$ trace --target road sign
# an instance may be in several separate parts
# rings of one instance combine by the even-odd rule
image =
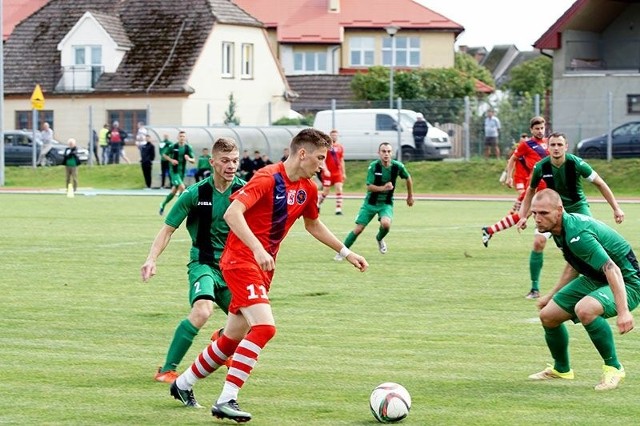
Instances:
[[[44,109],[44,105],[45,99],[43,93],[39,84],[36,84],[30,100],[31,100],[31,104],[33,109],[38,110],[42,110]]]

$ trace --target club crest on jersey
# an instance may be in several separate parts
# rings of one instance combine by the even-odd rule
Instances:
[[[299,189],[296,195],[296,202],[300,205],[304,204],[307,198],[307,194],[306,191],[305,191],[301,189],[300,191]]]

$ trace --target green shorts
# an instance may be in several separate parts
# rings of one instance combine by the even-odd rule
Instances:
[[[603,307],[604,311],[603,318],[610,318],[616,316],[617,312],[614,297],[610,286],[584,276],[579,276],[566,285],[557,293],[553,297],[554,302],[565,311],[571,314],[573,322],[578,322],[575,312],[575,305],[583,298],[588,295],[596,299]],[[640,285],[626,283],[625,288],[627,296],[627,304],[630,311],[634,310],[640,302]]]
[[[170,172],[169,175],[171,185],[175,187],[179,187],[179,186],[183,185],[183,177],[184,176],[179,173],[174,173]]]
[[[379,219],[383,217],[387,217],[392,220],[393,218],[393,205],[389,204],[371,205],[365,202],[361,207],[355,221],[356,224],[365,226],[369,224],[372,219],[378,214]]]
[[[221,271],[210,266],[196,262],[191,262],[188,266],[189,290],[189,302],[192,307],[194,302],[199,299],[206,299],[214,301],[227,315],[228,308],[231,298],[231,294],[223,277]]]

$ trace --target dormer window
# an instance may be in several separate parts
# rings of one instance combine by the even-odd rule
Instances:
[[[118,17],[97,12],[86,12],[58,44],[62,76],[56,87],[56,91],[93,91],[103,73],[115,73],[125,55],[132,45]]]

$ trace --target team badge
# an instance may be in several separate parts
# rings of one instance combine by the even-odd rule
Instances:
[[[296,202],[300,205],[304,204],[307,198],[307,192],[302,189],[298,191],[296,195]]]
[[[287,194],[287,204],[290,205],[294,205],[296,198],[296,191],[294,190],[289,190]]]

